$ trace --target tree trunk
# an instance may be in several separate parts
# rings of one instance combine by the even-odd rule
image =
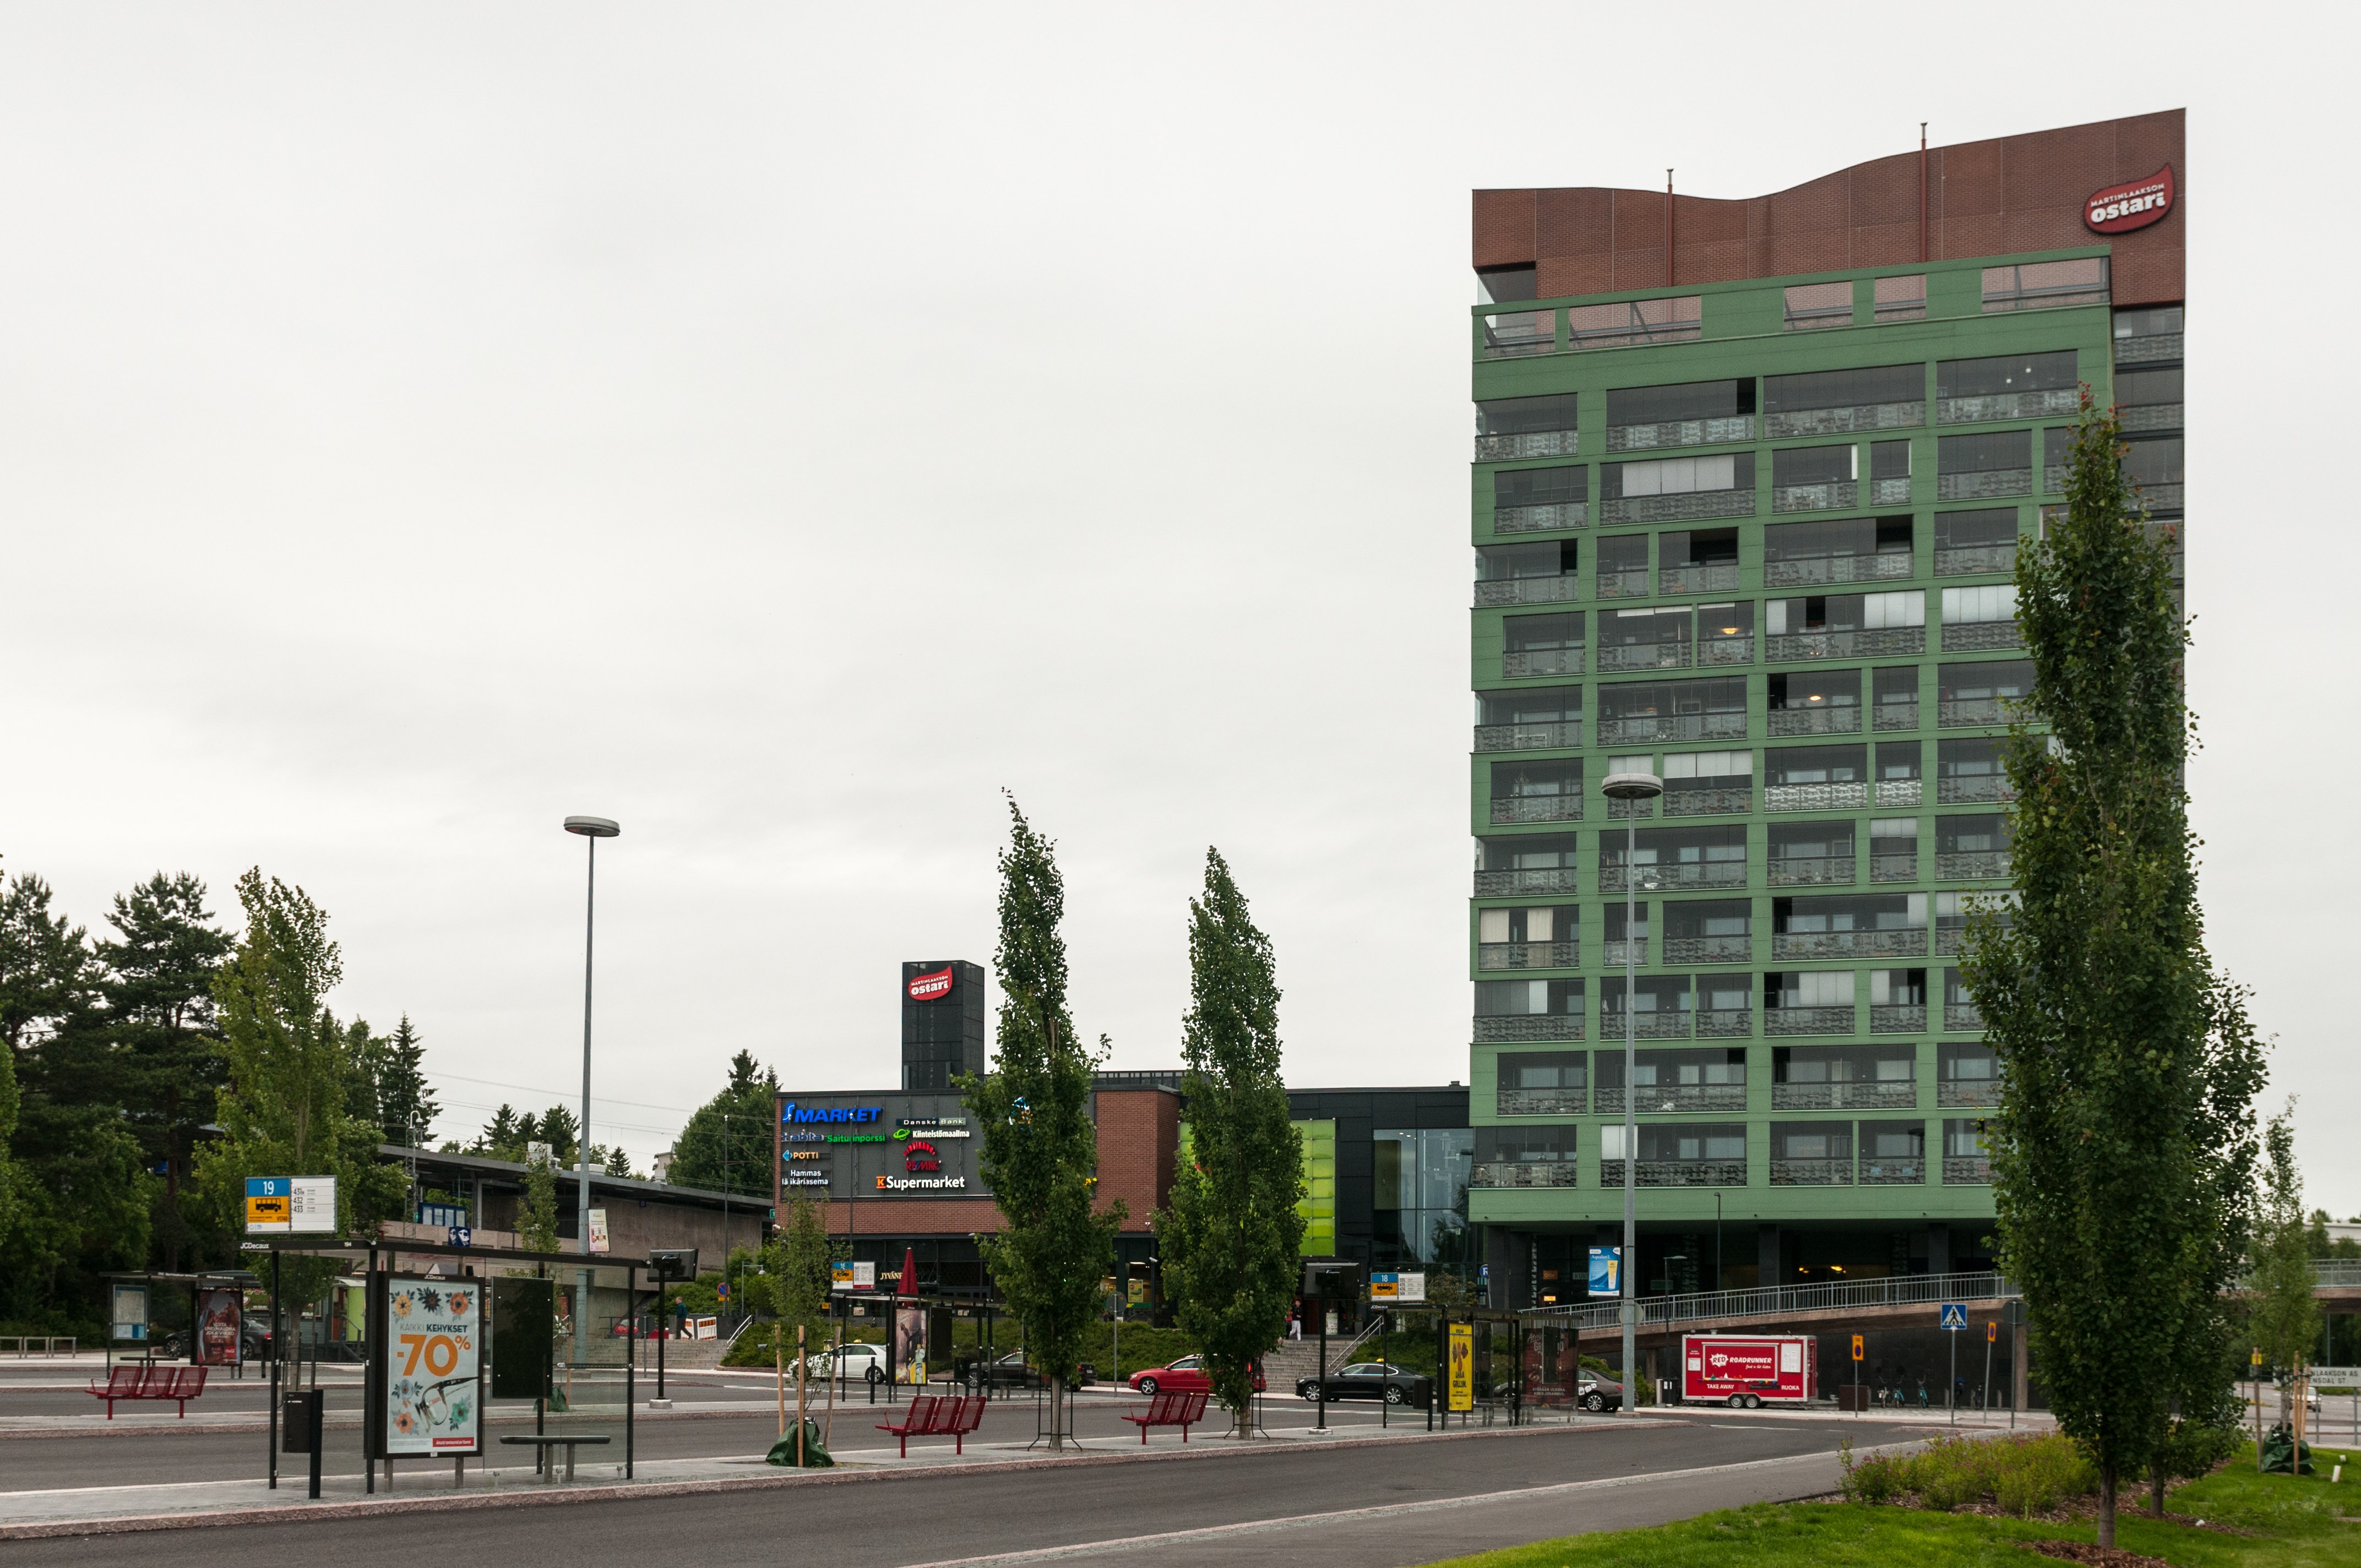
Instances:
[[[1065,1445],[1065,1435],[1063,1428],[1065,1377],[1060,1375],[1049,1378],[1049,1391],[1051,1405],[1049,1436],[1049,1448],[1052,1453],[1063,1452]]]
[[[796,1450],[798,1469],[805,1464],[805,1435],[807,1403],[807,1354],[806,1325],[797,1323],[798,1369],[796,1383]]]
[[[832,1420],[837,1386],[842,1376],[842,1354],[845,1340],[843,1326],[840,1323],[837,1332],[834,1352],[831,1360],[831,1373],[828,1383],[823,1435],[823,1445],[832,1444]]]
[[[778,1428],[778,1436],[784,1438],[786,1434],[785,1397],[784,1368],[784,1321],[774,1321],[774,1327],[775,1379]]]
[[[2151,1475],[2151,1517],[2161,1519],[2165,1514],[2168,1479],[2163,1463],[2159,1460],[2153,1466]]]
[[[2115,1544],[2115,1524],[2118,1476],[2114,1463],[2110,1459],[2100,1466],[2097,1521],[2097,1545],[2112,1549]]]

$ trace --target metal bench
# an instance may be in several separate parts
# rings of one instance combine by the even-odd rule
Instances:
[[[544,1433],[541,1434],[503,1436],[499,1441],[502,1445],[537,1447],[541,1452],[540,1457],[545,1466],[550,1448],[562,1445],[566,1449],[566,1479],[568,1483],[575,1479],[576,1448],[579,1445],[606,1445],[611,1442],[611,1436],[604,1434],[575,1434]]]
[[[104,1383],[93,1378],[86,1392],[106,1402],[108,1420],[112,1420],[114,1404],[118,1401],[176,1401],[179,1417],[185,1420],[185,1402],[203,1392],[209,1368],[203,1365],[175,1367],[158,1364],[120,1365],[112,1369]]]
[[[877,1423],[877,1429],[898,1437],[901,1457],[906,1457],[906,1443],[911,1437],[953,1436],[956,1453],[963,1454],[963,1437],[978,1429],[987,1402],[983,1396],[940,1396],[915,1395],[910,1409],[899,1423]]]
[[[1209,1397],[1205,1391],[1159,1391],[1152,1396],[1145,1414],[1124,1414],[1123,1420],[1139,1427],[1143,1445],[1147,1444],[1149,1429],[1161,1426],[1178,1426],[1185,1444],[1188,1440],[1188,1429],[1203,1419]]]

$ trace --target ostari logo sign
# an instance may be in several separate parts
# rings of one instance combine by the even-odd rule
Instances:
[[[912,977],[906,983],[906,993],[911,1001],[923,1003],[939,1001],[947,996],[952,988],[954,978],[953,968],[947,966],[943,969]]]
[[[2170,164],[2147,179],[2105,188],[2092,194],[2086,201],[2085,224],[2092,231],[2103,234],[2127,233],[2158,222],[2170,212],[2176,197],[2175,175]]]

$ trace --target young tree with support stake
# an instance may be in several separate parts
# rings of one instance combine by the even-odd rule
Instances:
[[[809,1330],[825,1332],[829,1321],[834,1251],[820,1207],[805,1190],[790,1191],[778,1233],[763,1249],[763,1273],[757,1277],[763,1302],[774,1314],[774,1365],[778,1372],[780,1435],[786,1437],[785,1367],[790,1353],[796,1358],[794,1463],[800,1467],[806,1463]]]
[[[1298,1207],[1304,1191],[1300,1133],[1291,1125],[1282,1077],[1274,955],[1217,850],[1208,849],[1203,897],[1191,901],[1191,1006],[1183,1022],[1184,1089],[1190,1108],[1191,1143],[1180,1154],[1168,1208],[1154,1217],[1164,1280],[1180,1325],[1204,1356],[1215,1396],[1234,1416],[1235,1436],[1250,1434],[1254,1364],[1283,1332],[1293,1295],[1305,1220]]]
[[[2184,1353],[2224,1283],[2243,1208],[2225,1198],[2254,1146],[2249,1102],[2261,1079],[2260,1056],[2235,991],[2213,973],[2205,952],[2183,778],[2191,729],[2182,689],[2187,631],[2174,596],[2168,549],[2153,536],[2120,466],[2119,424],[2086,396],[2068,472],[2066,516],[2017,553],[2015,613],[2036,673],[2029,707],[2012,727],[2006,765],[2017,799],[2013,871],[2022,901],[2012,920],[1990,904],[1971,916],[1961,959],[2003,1071],[1998,1111],[1987,1125],[2003,1267],[2023,1288],[2031,1337],[2060,1427],[2087,1451],[2100,1474],[2099,1543],[2114,1545],[2118,1481],[2150,1470],[2169,1442],[2176,1392],[2172,1358]]]
[[[1064,893],[1050,841],[1037,834],[1011,798],[1012,837],[1001,856],[1000,934],[994,964],[1001,989],[994,1071],[959,1081],[983,1136],[979,1165],[1003,1217],[1003,1230],[978,1242],[994,1281],[1024,1327],[1027,1352],[1050,1385],[1052,1450],[1065,1448],[1063,1392],[1077,1368],[1084,1333],[1096,1314],[1103,1280],[1114,1267],[1114,1239],[1126,1211],[1119,1201],[1103,1212],[1094,1208],[1097,1155],[1095,1127],[1087,1112],[1093,1076],[1103,1056],[1081,1046],[1067,1010],[1067,962],[1060,933]]]

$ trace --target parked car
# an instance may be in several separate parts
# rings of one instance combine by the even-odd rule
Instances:
[[[978,1357],[968,1365],[961,1379],[971,1389],[981,1392],[989,1387],[1040,1388],[1048,1385],[1047,1376],[1027,1363],[1024,1350],[1018,1349],[990,1362]],[[1090,1387],[1094,1379],[1094,1368],[1087,1363],[1077,1366],[1076,1387]]]
[[[819,1378],[840,1377],[847,1380],[862,1379],[873,1384],[884,1382],[887,1376],[886,1357],[884,1346],[862,1343],[849,1343],[840,1349],[815,1354],[808,1358],[808,1376]]]
[[[272,1335],[263,1317],[245,1317],[240,1323],[241,1357],[247,1362],[268,1361]],[[181,1358],[189,1354],[189,1342],[186,1329],[173,1329],[156,1342],[156,1352],[166,1358]]]
[[[1385,1362],[1354,1363],[1329,1374],[1324,1383],[1317,1376],[1303,1378],[1297,1386],[1298,1396],[1310,1403],[1356,1398],[1382,1399],[1389,1405],[1424,1405],[1432,1396],[1433,1379]]]
[[[1167,1366],[1142,1370],[1132,1375],[1126,1381],[1133,1390],[1152,1396],[1159,1391],[1212,1392],[1211,1379],[1201,1354],[1180,1357]],[[1262,1365],[1258,1360],[1253,1365],[1253,1388],[1256,1393],[1266,1392],[1267,1386]]]
[[[1585,1376],[1578,1379],[1576,1386],[1576,1401],[1584,1409],[1595,1412],[1620,1409],[1624,1402],[1624,1389],[1621,1384],[1605,1378]]]

